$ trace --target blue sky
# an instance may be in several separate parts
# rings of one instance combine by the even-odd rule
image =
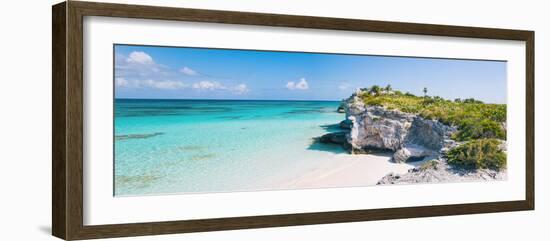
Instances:
[[[115,45],[115,98],[193,99],[258,99],[281,100],[339,100],[346,98],[358,88],[371,86],[375,84],[382,86],[390,85],[395,89],[421,95],[424,87],[428,87],[428,95],[437,95],[447,99],[462,98],[474,98],[490,103],[506,103],[506,62],[399,57],[283,52],[166,47]]]

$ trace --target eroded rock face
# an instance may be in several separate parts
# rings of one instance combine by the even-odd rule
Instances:
[[[428,120],[421,117],[415,117],[410,127],[403,145],[400,150],[395,152],[393,158],[394,162],[402,162],[419,161],[429,159],[438,159],[440,155],[445,154],[447,150],[457,145],[457,143],[449,138],[456,129],[452,127],[448,126],[434,120]]]
[[[442,148],[444,144],[444,139],[450,139],[450,136],[454,130],[454,129],[439,122],[435,120],[427,120],[420,117],[416,117],[413,122],[407,137],[406,143],[413,143],[420,146],[423,146],[429,149],[438,150]]]
[[[410,114],[395,110],[389,110],[380,106],[366,106],[357,95],[353,95],[347,102],[345,106],[347,120],[351,121],[351,129],[346,139],[351,147],[351,153],[367,153],[371,150],[386,150],[394,152],[393,160],[396,162],[403,162],[418,161],[428,158],[438,158],[442,151],[456,144],[456,143],[449,138],[456,129],[452,127],[445,125],[435,120],[428,120],[414,114]]]
[[[350,134],[348,140],[354,150],[361,151],[371,149],[379,149],[396,151],[402,147],[414,117],[415,116],[395,111],[387,111],[381,107],[374,106],[372,107],[366,107],[362,113],[349,115],[347,118],[352,121],[352,125]]]
[[[427,159],[437,159],[440,153],[435,150],[429,149],[422,146],[414,145],[415,144],[410,144],[406,146],[405,146],[398,150],[393,154],[393,161],[396,162],[408,162],[421,161]]]

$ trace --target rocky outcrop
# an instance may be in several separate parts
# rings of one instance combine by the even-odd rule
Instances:
[[[373,150],[385,150],[394,152],[393,160],[396,162],[404,162],[419,161],[428,158],[437,158],[444,151],[457,144],[450,137],[456,128],[445,125],[435,120],[429,120],[414,114],[405,113],[397,110],[389,110],[380,106],[365,106],[362,100],[358,97],[359,93],[353,95],[346,101],[344,106],[346,110],[346,120],[351,121],[351,130],[347,137],[348,144],[351,146],[351,152],[355,154],[360,153],[367,153]]]
[[[478,169],[465,169],[449,165],[446,159],[447,152],[452,149],[462,144],[451,139],[452,134],[457,131],[456,127],[446,125],[436,120],[427,119],[415,114],[411,114],[374,105],[365,105],[362,97],[364,90],[359,90],[339,106],[338,113],[343,111],[347,114],[345,120],[339,123],[340,131],[327,134],[318,138],[320,142],[341,145],[353,154],[361,154],[382,151],[391,152],[393,161],[398,163],[407,162],[416,162],[420,166],[410,169],[406,174],[397,174],[391,173],[383,177],[377,184],[421,183],[438,182],[456,182],[486,180],[501,180],[506,178],[506,170]],[[504,140],[499,147],[506,153],[506,144]],[[372,92],[370,96],[380,93]]]
[[[437,151],[413,144],[408,145],[403,147],[398,150],[394,153],[392,158],[394,162],[410,162],[421,161],[425,159],[431,159],[438,158],[439,154]]]
[[[478,181],[481,180],[505,180],[507,176],[505,171],[499,171],[488,169],[470,170],[457,168],[449,166],[444,160],[433,160],[427,162],[420,166],[409,170],[406,174],[397,174],[391,173],[383,177],[376,185],[399,184],[430,183],[453,182]]]

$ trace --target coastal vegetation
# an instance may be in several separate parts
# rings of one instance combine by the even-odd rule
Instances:
[[[376,85],[369,88],[362,88],[357,97],[367,106],[381,106],[388,110],[398,110],[405,113],[414,114],[430,120],[436,120],[446,125],[455,127],[456,131],[451,135],[451,139],[461,144],[448,151],[447,160],[449,164],[459,167],[478,169],[490,169],[499,170],[506,167],[506,155],[500,147],[501,142],[506,141],[506,104],[489,104],[472,98],[448,100],[438,96],[428,96],[428,88],[422,88],[423,96],[417,96],[408,92],[395,91],[389,86],[385,88]]]
[[[447,161],[449,164],[463,167],[476,169],[480,168],[487,169],[500,169],[506,167],[506,156],[499,147],[501,143],[498,139],[480,139],[478,140],[472,140],[450,150],[447,155]]]
[[[506,131],[503,124],[506,120],[506,104],[487,104],[475,99],[457,99],[453,101],[437,96],[430,96],[426,95],[422,97],[416,96],[410,93],[403,93],[399,91],[383,90],[376,85],[369,88],[363,89],[361,98],[366,105],[375,106],[382,106],[390,110],[398,110],[407,113],[417,114],[427,119],[437,120],[442,123],[451,126],[456,126],[458,130],[452,138],[457,141],[466,141],[484,138],[494,138],[504,140],[506,139]],[[427,93],[426,87],[423,92]]]

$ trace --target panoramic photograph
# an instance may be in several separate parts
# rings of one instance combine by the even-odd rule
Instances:
[[[131,45],[115,44],[114,49],[114,196],[125,196],[231,192],[417,184],[497,181],[506,179],[506,114],[507,76],[506,61],[295,52]]]

